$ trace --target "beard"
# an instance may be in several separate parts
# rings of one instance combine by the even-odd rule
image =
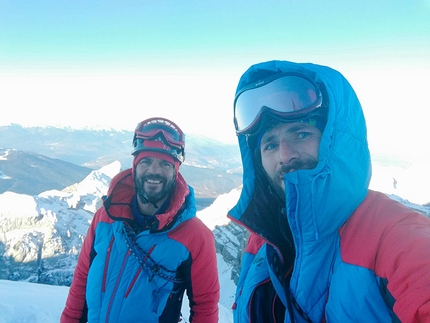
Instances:
[[[175,185],[176,176],[169,180],[165,177],[160,175],[153,175],[149,174],[151,175],[146,175],[139,178],[135,178],[134,183],[135,181],[135,190],[137,194],[143,203],[150,203],[155,204],[169,195],[172,191]],[[145,183],[147,179],[152,180],[161,181],[162,185],[162,189],[158,191],[150,189],[145,189]]]

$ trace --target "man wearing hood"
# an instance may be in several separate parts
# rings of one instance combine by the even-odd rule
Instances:
[[[214,238],[212,233],[196,216],[196,208],[193,190],[186,182],[179,171],[180,164],[184,161],[185,137],[180,128],[168,119],[156,117],[144,120],[136,128],[132,146],[133,168],[121,172],[113,178],[102,206],[95,214],[82,247],[64,310],[61,317],[61,323],[94,322],[159,322],[170,323],[180,321],[182,299],[186,290],[190,307],[190,323],[217,323],[218,319],[219,286]]]
[[[367,189],[371,176],[371,164],[368,146],[365,121],[360,103],[350,84],[340,73],[330,68],[313,64],[282,61],[270,61],[251,66],[242,76],[237,87],[234,105],[234,121],[243,163],[243,189],[238,203],[229,212],[228,217],[247,228],[251,233],[243,258],[234,306],[234,322],[291,322],[430,322],[430,220],[381,193]]]

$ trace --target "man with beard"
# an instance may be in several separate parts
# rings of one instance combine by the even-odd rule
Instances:
[[[252,65],[240,78],[234,102],[234,121],[243,163],[243,187],[239,201],[229,212],[229,217],[237,223],[246,227],[251,233],[242,261],[234,308],[234,323],[315,322],[430,322],[430,219],[379,192],[370,190],[371,166],[364,115],[357,96],[348,81],[338,72],[328,67],[314,64],[283,61],[270,61]]]
[[[196,208],[193,190],[186,182],[178,170],[184,160],[185,136],[179,127],[168,119],[156,117],[145,120],[138,124],[134,134],[132,151],[133,159],[133,168],[121,172],[112,179],[107,195],[103,200],[103,206],[95,213],[80,253],[61,322],[160,322],[171,323],[180,321],[182,302],[185,291],[188,297],[190,309],[190,323],[217,323],[218,319],[219,286],[214,239],[212,232],[196,217]]]

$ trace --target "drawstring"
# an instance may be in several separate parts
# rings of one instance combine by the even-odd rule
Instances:
[[[288,313],[289,313],[290,321],[292,323],[296,322],[295,321],[293,313],[292,301],[291,300],[292,296],[289,290],[287,292],[287,298],[286,296],[287,301]]]
[[[287,290],[287,300],[288,310],[290,318],[291,323],[293,323],[295,322],[293,312],[294,310],[295,309],[298,313],[306,322],[311,323],[312,323],[311,319],[310,319],[297,302],[294,298],[288,288]],[[294,309],[293,308],[294,305]]]

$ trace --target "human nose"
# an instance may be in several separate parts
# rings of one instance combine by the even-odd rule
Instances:
[[[283,140],[280,142],[279,155],[280,159],[280,163],[286,165],[290,164],[293,161],[299,158],[299,153],[296,146],[295,147],[294,143],[290,142],[287,140]]]
[[[156,174],[161,172],[161,167],[159,162],[155,160],[153,161],[152,161],[148,168],[148,172],[152,174]]]

